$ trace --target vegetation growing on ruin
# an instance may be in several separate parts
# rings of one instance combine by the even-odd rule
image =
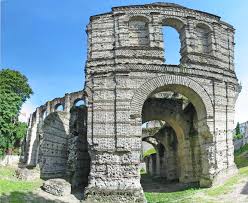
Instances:
[[[148,150],[143,154],[143,158],[144,158],[151,155],[152,154],[156,154],[156,150],[153,148],[152,148]]]

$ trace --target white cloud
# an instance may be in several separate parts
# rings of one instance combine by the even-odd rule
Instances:
[[[24,103],[21,109],[19,117],[18,116],[19,121],[24,122],[28,122],[28,120],[30,116],[30,114],[34,112],[36,107],[36,106],[29,101],[28,101]]]

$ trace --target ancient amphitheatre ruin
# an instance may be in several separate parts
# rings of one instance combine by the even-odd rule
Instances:
[[[82,188],[85,192],[85,199],[89,202],[146,202],[140,180],[139,166],[142,158],[142,141],[152,143],[157,150],[154,168],[156,174],[168,180],[176,180],[182,183],[198,182],[201,187],[209,187],[222,183],[226,177],[235,174],[237,170],[234,161],[232,135],[235,103],[239,93],[240,89],[234,68],[234,28],[227,23],[222,21],[219,16],[169,3],[153,3],[151,4],[113,7],[111,12],[92,16],[86,30],[88,37],[88,52],[85,70],[86,75],[84,87],[82,91],[67,94],[61,98],[56,98],[37,108],[30,118],[28,132],[24,149],[24,162],[28,168],[39,166],[41,177],[45,179],[63,178],[69,182],[72,188]],[[181,45],[180,51],[181,57],[179,65],[166,63],[162,29],[165,26],[173,27],[179,33]],[[163,126],[153,134],[142,131],[142,124],[150,121],[162,121]],[[81,100],[81,106],[77,105]]]

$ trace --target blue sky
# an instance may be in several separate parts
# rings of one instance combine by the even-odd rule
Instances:
[[[34,93],[30,100],[24,105],[23,112],[30,113],[36,107],[56,97],[62,96],[67,92],[77,91],[83,88],[84,80],[84,67],[86,58],[87,44],[85,29],[91,15],[97,14],[110,11],[113,6],[150,3],[155,1],[137,0],[34,0],[1,0],[1,68],[12,68],[20,71],[27,76]],[[246,66],[245,60],[247,56],[248,39],[247,35],[248,31],[247,20],[248,22],[248,0],[172,0],[168,2],[180,4],[187,7],[204,11],[221,16],[223,20],[233,25],[236,29],[235,42],[236,40],[235,57],[236,69],[238,77],[242,83],[243,89],[237,103],[237,113],[236,118],[241,122],[248,120],[248,108],[246,107],[248,99],[248,70]]]

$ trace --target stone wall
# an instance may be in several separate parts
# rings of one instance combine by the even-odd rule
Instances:
[[[72,189],[84,189],[88,182],[88,177],[90,164],[90,160],[88,152],[87,135],[87,111],[85,93],[84,91],[80,91],[64,95],[66,96],[61,98],[56,98],[37,108],[35,112],[30,117],[28,130],[25,142],[24,150],[24,162],[28,168],[32,167],[39,166],[41,174],[41,178],[45,179],[58,178],[63,178],[67,180],[71,183]],[[84,104],[80,106],[76,105],[78,101],[83,101]],[[62,111],[57,109],[62,104]]]
[[[145,120],[145,113],[148,120],[154,118],[163,120],[169,124],[175,132],[178,142],[177,154],[168,149],[168,160],[173,160],[177,157],[177,164],[170,162],[168,167],[180,169],[178,173],[173,174],[162,166],[162,171],[169,179],[170,173],[173,178],[179,177],[179,181],[183,182],[198,181],[202,187],[209,187],[220,183],[238,171],[234,163],[232,134],[235,102],[241,89],[234,70],[234,28],[227,23],[223,22],[219,16],[187,8],[176,4],[164,3],[151,3],[153,4],[113,7],[111,12],[92,16],[87,26],[88,42],[88,52],[85,70],[86,74],[84,92],[67,94],[62,98],[57,98],[38,108],[31,118],[26,141],[27,145],[26,149],[25,160],[28,166],[36,166],[39,148],[39,132],[43,124],[43,118],[56,110],[61,104],[65,112],[69,114],[71,108],[78,98],[84,98],[87,106],[87,142],[91,165],[85,195],[86,200],[90,202],[146,202],[140,182],[139,168],[142,137],[142,124]],[[75,144],[75,140],[81,142],[80,136],[74,136],[75,132],[83,131],[82,138],[86,138],[84,131],[86,127],[82,122],[86,117],[77,112],[78,118],[69,119],[69,126],[81,123],[84,127],[69,130],[67,135],[68,150],[67,173],[73,185],[86,184],[86,178],[77,181],[80,173],[74,172],[75,168],[82,168],[80,163],[84,162],[73,163],[73,157],[77,157],[81,152],[86,156],[85,163],[90,162],[84,142],[79,146]],[[180,37],[181,47],[180,51],[181,57],[179,65],[166,64],[162,30],[165,25],[176,29]],[[154,104],[149,103],[149,99],[156,95],[165,92],[173,92],[187,98],[189,102],[184,110],[181,104],[174,101],[171,105],[168,100],[160,101],[156,100]],[[170,107],[165,111],[153,111],[152,107],[155,103],[159,106]],[[168,109],[173,112],[170,116]],[[178,105],[181,109],[177,112]]]
[[[237,172],[233,157],[233,146],[231,132],[233,128],[234,107],[240,88],[234,70],[234,28],[221,20],[218,16],[184,7],[176,4],[156,3],[153,4],[115,7],[109,13],[92,16],[87,27],[88,39],[88,57],[86,67],[86,82],[85,87],[88,97],[88,140],[92,163],[88,186],[86,192],[86,198],[90,201],[96,200],[120,202],[137,201],[142,201],[143,195],[138,170],[141,142],[142,109],[147,98],[156,93],[170,91],[178,93],[188,98],[194,107],[197,115],[196,119],[197,131],[197,145],[190,146],[190,140],[185,139],[188,148],[193,147],[191,151],[199,155],[197,160],[189,154],[190,159],[186,159],[184,164],[188,166],[197,165],[197,161],[201,163],[200,167],[193,169],[189,167],[185,169],[185,177],[192,176],[192,171],[197,170],[200,186],[210,186],[221,182],[228,176]],[[180,35],[181,47],[181,59],[179,65],[166,64],[164,57],[164,51],[162,31],[163,26],[169,26],[175,28]],[[122,156],[128,158],[123,160]],[[183,153],[180,149],[178,153]],[[183,181],[187,181],[184,177]]]
[[[46,104],[41,106],[37,108],[35,112],[31,114],[29,121],[27,135],[25,140],[25,144],[24,161],[29,167],[36,166],[38,159],[38,152],[40,140],[40,135],[42,132],[42,128],[45,120],[47,116],[54,112],[58,112],[57,108],[61,105],[62,105],[62,112],[67,113],[68,115],[67,123],[64,124],[69,127],[70,112],[71,108],[75,106],[75,104],[79,101],[84,101],[86,106],[85,92],[83,91],[77,91],[79,92],[75,92],[68,94],[67,93],[64,97],[58,98],[56,98],[50,101],[46,102]]]
[[[69,114],[66,112],[53,112],[46,117],[42,126],[41,129],[39,140],[40,141],[38,149],[39,151],[38,158],[38,162],[40,169],[41,174],[41,178],[46,179],[57,178],[61,178],[65,177],[67,168],[67,164],[68,154],[67,150],[68,146],[69,124]]]
[[[87,109],[84,105],[80,107],[73,107],[70,112],[70,132],[68,140],[68,149],[67,170],[67,174],[69,181],[71,184],[73,189],[85,188],[88,184],[88,178],[90,167],[90,159],[88,151],[87,136]]]

